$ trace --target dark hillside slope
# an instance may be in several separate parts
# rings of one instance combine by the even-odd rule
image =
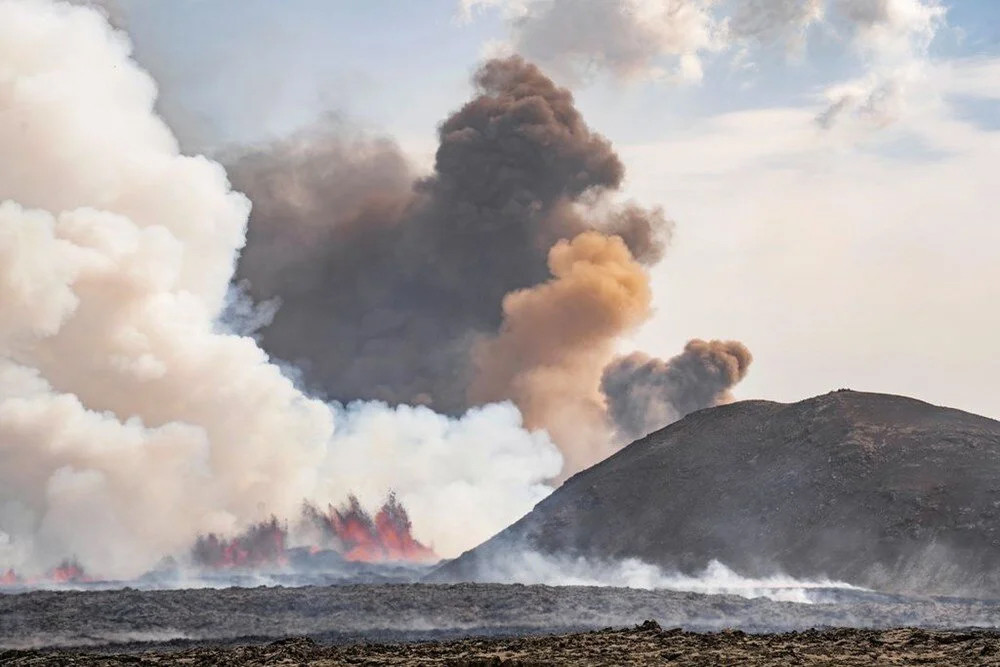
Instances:
[[[800,578],[828,577],[882,590],[951,594],[1000,595],[1000,422],[898,396],[840,391],[792,404],[748,401],[700,411],[627,447],[605,461],[571,478],[533,511],[494,538],[437,570],[437,579],[482,579],[482,565],[513,547],[607,559],[634,557],[692,574],[714,558],[744,574],[759,576],[781,572]]]

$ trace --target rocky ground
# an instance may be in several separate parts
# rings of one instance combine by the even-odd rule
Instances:
[[[185,664],[418,664],[494,660],[617,664],[672,661],[678,664],[811,664],[834,661],[840,664],[915,664],[1000,664],[994,656],[1000,644],[1000,601],[900,596],[845,590],[811,590],[815,603],[808,604],[661,590],[485,584],[402,584],[172,590],[37,591],[0,595],[0,665]],[[660,624],[627,631],[604,629],[633,627],[646,618]],[[657,627],[682,629],[662,632]]]
[[[258,643],[304,635],[322,643],[380,642],[385,643],[456,639],[473,636],[501,636],[568,633],[614,627],[628,627],[651,618],[663,626],[703,632],[732,628],[755,633],[795,631],[818,627],[857,627],[866,628],[919,627],[941,629],[1000,627],[1000,602],[960,598],[915,598],[839,590],[810,590],[814,604],[807,604],[663,590],[643,590],[605,587],[481,584],[399,584],[287,588],[277,587],[143,591],[131,589],[90,591],[37,591],[0,596],[0,649],[91,647],[106,650],[173,650],[204,645]]]
[[[1000,665],[1000,634],[992,631],[930,631],[910,628],[887,630],[838,629],[792,633],[755,635],[736,631],[700,634],[675,629],[665,630],[651,620],[629,630],[605,630],[573,634],[398,644],[321,645],[307,638],[291,638],[268,644],[221,648],[206,647],[172,652],[150,652],[135,654],[42,653],[35,651],[0,652],[0,663],[13,666],[60,665],[84,667],[110,665],[320,665],[539,664],[638,665],[655,664],[690,665],[866,665],[883,664]]]

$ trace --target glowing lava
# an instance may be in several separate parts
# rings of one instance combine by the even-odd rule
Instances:
[[[84,570],[75,559],[62,561],[62,563],[48,573],[47,578],[51,583],[85,583],[93,580],[86,574]]]
[[[439,560],[432,550],[412,537],[410,520],[405,509],[395,496],[391,494],[373,519],[352,494],[341,508],[330,507],[324,512],[309,504],[304,505],[300,526],[304,532],[312,534],[320,543],[308,545],[307,550],[311,556],[326,550],[332,550],[348,561],[371,563],[397,562],[430,563]],[[233,539],[224,539],[214,534],[199,537],[191,553],[193,562],[200,566],[215,569],[257,569],[286,565],[289,561],[287,547],[289,540],[288,529],[273,518],[254,526]]]
[[[411,533],[412,526],[406,511],[394,494],[391,494],[374,519],[362,508],[356,496],[350,496],[346,505],[339,509],[330,507],[325,515],[313,509],[309,514],[340,547],[341,554],[349,561],[370,562],[408,562],[427,563],[439,560],[433,551],[416,540]]]
[[[94,582],[93,578],[88,575],[76,559],[66,559],[43,576],[26,578],[22,577],[13,569],[9,569],[4,572],[0,572],[0,587],[19,586],[34,586],[48,584],[76,584]]]
[[[366,563],[432,563],[439,560],[434,552],[413,537],[411,522],[405,509],[393,493],[386,501],[373,518],[353,495],[339,509],[329,505],[326,513],[306,503],[298,526],[303,534],[309,533],[319,543],[306,546],[306,551],[313,557],[324,551],[333,551],[348,561]],[[273,517],[268,520],[252,526],[240,535],[230,539],[214,534],[199,536],[191,552],[191,561],[202,568],[221,570],[233,569],[252,570],[283,567],[289,564],[289,529]],[[67,559],[40,578],[22,578],[14,569],[0,570],[0,587],[87,583],[93,581],[76,559]]]
[[[439,560],[436,554],[429,548],[417,541],[411,534],[412,525],[405,509],[397,500],[394,494],[390,494],[389,498],[377,514],[375,518],[375,524],[376,534],[383,548],[388,556],[388,560],[400,560],[418,562],[431,562]]]
[[[227,569],[231,568],[250,569],[282,565],[287,562],[286,548],[287,531],[273,516],[270,520],[250,527],[245,533],[231,540],[225,540],[214,534],[199,537],[192,551],[192,558],[199,565],[216,569]]]

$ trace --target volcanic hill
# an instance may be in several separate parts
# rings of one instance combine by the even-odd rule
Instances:
[[[488,579],[490,560],[521,549],[607,561],[633,557],[688,575],[701,571],[713,558],[745,575],[764,576],[780,572],[798,578],[829,578],[883,591],[976,596],[1000,596],[1000,422],[904,397],[842,390],[792,404],[763,401],[746,401],[699,411],[630,445],[608,459],[572,477],[531,512],[487,542],[439,568],[435,579]]]

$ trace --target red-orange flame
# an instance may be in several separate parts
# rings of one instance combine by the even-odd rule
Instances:
[[[333,549],[349,561],[371,563],[392,562],[430,563],[439,560],[433,551],[412,537],[409,515],[393,493],[373,518],[365,511],[356,497],[351,495],[341,508],[329,507],[325,514],[311,505],[305,505],[302,518],[303,524],[318,528],[322,536],[321,544],[308,547],[309,555],[316,555],[324,549]],[[268,520],[253,526],[235,538],[225,539],[215,534],[199,536],[192,550],[191,559],[200,566],[215,569],[255,569],[286,565],[289,561],[287,546],[289,530],[273,516]],[[41,577],[24,579],[12,569],[0,572],[0,587],[42,584],[46,583],[69,584],[93,582],[76,559],[67,559]]]
[[[68,559],[63,561],[44,575],[38,577],[22,578],[14,569],[9,569],[4,572],[0,572],[0,587],[27,585],[30,586],[42,584],[67,584],[86,583],[94,581],[84,570],[76,559]]]
[[[84,583],[94,581],[85,572],[76,560],[66,560],[48,573],[47,579],[54,583]]]
[[[304,524],[318,528],[321,534],[320,544],[308,546],[308,553],[314,556],[325,548],[334,550],[350,562],[400,562],[429,563],[439,560],[433,551],[416,540],[411,533],[411,525],[405,507],[391,494],[374,519],[362,508],[357,498],[352,495],[340,509],[330,506],[326,514],[308,504],[304,506],[302,519]],[[214,534],[199,537],[192,551],[192,560],[200,566],[215,569],[258,569],[264,567],[286,565],[289,560],[287,549],[288,530],[273,517],[267,521],[251,527],[244,533],[232,539],[224,539]]]
[[[250,569],[266,566],[282,565],[287,562],[286,545],[287,531],[273,516],[270,520],[250,527],[245,533],[231,540],[225,540],[214,534],[199,537],[193,549],[192,557],[199,565],[219,569],[239,568]]]
[[[413,537],[411,532],[412,526],[405,508],[399,503],[394,494],[390,494],[389,498],[376,515],[375,522],[376,532],[382,545],[390,560],[402,560],[420,562],[429,562],[438,560],[436,554],[429,548],[419,542]]]
[[[308,514],[338,543],[345,558],[350,561],[371,562],[401,561],[416,562],[431,562],[439,560],[433,551],[416,540],[411,533],[412,526],[405,509],[392,493],[373,520],[364,510],[355,496],[350,496],[346,505],[339,509],[330,507],[326,516],[312,509]]]

